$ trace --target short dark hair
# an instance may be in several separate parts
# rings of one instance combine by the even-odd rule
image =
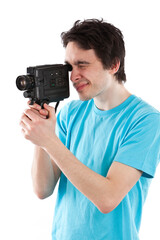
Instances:
[[[115,74],[116,79],[121,83],[126,81],[126,76],[124,68],[125,48],[124,40],[123,39],[123,35],[121,31],[113,25],[104,21],[103,20],[102,18],[101,20],[95,19],[88,19],[83,21],[77,20],[69,31],[61,33],[62,42],[64,47],[66,47],[69,42],[76,42],[80,48],[87,50],[92,49],[94,50],[96,55],[101,61],[103,65],[104,69],[108,69],[111,67],[119,61],[120,61],[120,65],[119,69]]]

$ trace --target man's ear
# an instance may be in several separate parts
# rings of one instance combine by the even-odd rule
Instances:
[[[120,64],[120,60],[119,59],[115,59],[115,60],[110,69],[111,70],[109,70],[112,75],[113,75],[119,70]]]

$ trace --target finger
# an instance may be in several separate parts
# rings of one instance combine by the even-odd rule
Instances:
[[[54,108],[50,106],[45,103],[43,106],[44,106],[44,109],[48,111],[48,117],[53,117],[54,119],[55,115],[55,109]]]
[[[48,115],[48,111],[44,110],[46,111],[42,111],[42,108],[40,111],[36,110],[33,108],[34,109],[29,109],[39,116],[44,119],[46,119],[47,115]]]
[[[46,118],[48,116],[49,112],[45,109],[40,109],[39,111],[41,115],[45,116]]]
[[[28,101],[28,104],[29,108],[38,110],[38,112],[41,108],[41,106],[36,103],[35,103],[32,105],[30,105],[30,101]]]
[[[21,120],[19,124],[21,127],[24,132],[27,128],[27,125]]]
[[[24,136],[25,133],[25,130],[22,128],[21,130]]]
[[[23,126],[25,129],[31,126],[32,122],[32,121],[27,115],[23,114],[21,118],[20,124],[23,125]]]
[[[39,117],[37,114],[32,111],[32,109],[26,109],[24,112],[24,113],[30,120],[35,121],[40,119],[40,115]]]
[[[41,109],[41,106],[35,103],[33,105],[29,105],[30,101],[28,103],[29,108],[33,110],[34,109],[39,111],[41,115],[45,116],[45,119],[48,115],[48,111],[44,110],[46,109]]]
[[[26,132],[22,127],[21,131],[24,137],[25,137],[25,134]]]
[[[21,129],[21,131],[25,139],[29,140],[29,136],[27,132],[27,130],[23,129]]]

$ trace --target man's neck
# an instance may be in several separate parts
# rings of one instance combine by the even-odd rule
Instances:
[[[94,98],[94,102],[97,108],[104,111],[105,110],[109,110],[114,108],[122,103],[130,96],[131,96],[131,93],[125,88],[123,84],[116,83],[116,84],[109,89],[104,92],[101,96],[97,96]]]

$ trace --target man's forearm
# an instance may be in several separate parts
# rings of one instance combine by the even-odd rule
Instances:
[[[52,160],[51,162],[50,156],[40,147],[36,146],[35,149],[33,162],[32,167],[32,173],[33,187],[35,192],[38,197],[42,199],[47,197],[51,195],[52,194],[56,184],[59,177],[60,171],[58,171],[58,169],[56,165]]]

